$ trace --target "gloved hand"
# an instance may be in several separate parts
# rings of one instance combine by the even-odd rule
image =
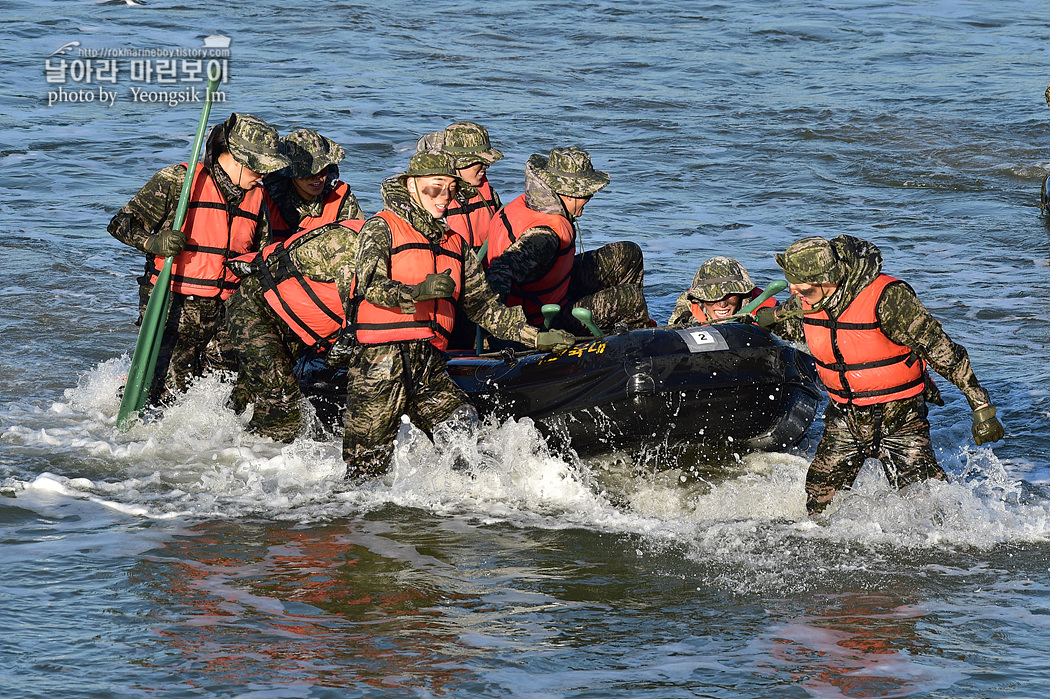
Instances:
[[[451,276],[451,267],[440,274],[433,273],[427,275],[425,279],[414,287],[412,291],[412,297],[414,301],[427,301],[442,298],[448,298],[453,295],[455,288],[455,283]]]
[[[983,444],[1001,440],[1004,436],[1004,428],[996,416],[996,409],[992,404],[973,410],[973,418],[972,433],[975,443],[979,446]]]
[[[552,330],[542,331],[537,334],[536,345],[536,349],[547,352],[552,351],[556,352],[566,350],[572,347],[576,342],[575,336],[568,332],[562,330],[554,329]]]
[[[754,313],[756,323],[763,328],[768,328],[777,323],[775,316],[775,307],[759,307]]]
[[[173,257],[183,250],[187,241],[187,237],[183,232],[170,229],[163,229],[147,237],[144,244],[145,249],[149,252],[164,257]]]

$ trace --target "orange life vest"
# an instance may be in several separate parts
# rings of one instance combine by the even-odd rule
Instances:
[[[495,196],[492,191],[489,183],[486,178],[478,188],[478,194],[464,202],[455,197],[449,204],[446,211],[445,220],[448,226],[463,237],[466,243],[473,249],[478,250],[488,238],[490,223],[496,210],[495,203]]]
[[[263,298],[274,311],[296,334],[308,346],[314,346],[325,352],[338,337],[345,323],[345,314],[342,301],[335,282],[321,282],[303,274],[288,253],[328,231],[321,231],[318,227],[296,233],[288,239],[270,244],[260,252],[238,258],[251,264],[263,290]],[[358,232],[363,226],[364,220],[344,220],[338,224]]]
[[[693,317],[699,322],[704,323],[709,321],[701,303],[695,301],[691,301],[690,306]],[[772,307],[776,305],[776,300],[771,297],[759,305],[758,308],[767,307]],[[763,293],[756,287],[749,296],[748,301],[752,301]],[[746,305],[746,301],[743,305]]]
[[[559,247],[554,263],[544,276],[537,281],[517,286],[512,290],[506,301],[507,306],[521,305],[530,323],[538,326],[543,320],[540,310],[543,305],[549,303],[562,304],[566,299],[575,256],[576,233],[572,223],[563,216],[538,212],[526,207],[524,193],[497,212],[491,221],[488,240],[487,260],[490,265],[497,258],[525,231],[541,226],[554,230],[559,239]]]
[[[862,290],[839,316],[832,319],[826,310],[802,316],[808,348],[816,360],[817,372],[828,391],[830,398],[838,403],[865,406],[909,398],[922,393],[924,386],[925,363],[909,348],[893,342],[881,331],[875,310],[886,286],[900,280],[881,274]],[[803,299],[803,306],[809,310],[810,305]]]
[[[439,350],[446,350],[455,320],[455,306],[463,289],[463,259],[465,243],[462,237],[450,230],[440,243],[432,243],[408,223],[392,212],[385,209],[376,215],[389,224],[392,239],[388,277],[407,285],[414,285],[423,281],[427,275],[450,269],[450,274],[455,283],[455,289],[451,298],[416,302],[414,315],[403,314],[399,308],[379,307],[360,297],[353,326],[358,341],[363,344],[382,344],[412,340],[428,340]]]
[[[264,190],[266,203],[268,208],[273,240],[279,242],[287,239],[292,235],[301,231],[313,230],[329,223],[333,223],[337,221],[345,201],[352,195],[349,185],[340,181],[325,197],[322,202],[323,208],[320,215],[303,217],[296,226],[285,221],[272,197]]]
[[[263,204],[262,186],[255,186],[248,190],[239,205],[228,204],[203,164],[197,163],[192,180],[188,209],[182,229],[187,237],[187,243],[182,251],[174,257],[171,274],[173,293],[228,299],[239,283],[238,277],[226,267],[225,262],[231,257],[248,252],[255,241]],[[148,259],[147,270],[151,284],[155,284],[165,258],[160,255]]]

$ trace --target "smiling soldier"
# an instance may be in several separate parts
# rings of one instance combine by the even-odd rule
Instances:
[[[401,415],[407,413],[415,425],[430,434],[477,422],[477,413],[462,390],[449,377],[443,355],[455,318],[455,305],[460,305],[467,316],[497,337],[546,350],[572,347],[576,338],[562,331],[539,332],[529,325],[521,308],[503,306],[486,284],[481,264],[468,250],[463,238],[449,228],[443,219],[460,183],[453,157],[441,150],[426,150],[413,155],[406,172],[384,181],[381,188],[384,210],[366,222],[360,235],[353,296],[349,301],[348,332],[358,344],[348,365],[348,400],[344,423],[344,457],[348,464],[347,477],[357,480],[381,475],[388,470]]]

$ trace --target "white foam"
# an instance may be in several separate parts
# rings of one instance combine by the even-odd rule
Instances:
[[[824,516],[811,521],[804,510],[804,482],[808,458],[786,454],[747,454],[710,466],[701,474],[657,455],[655,466],[561,457],[550,452],[531,420],[486,424],[478,437],[459,435],[445,450],[437,450],[420,431],[406,424],[399,435],[392,472],[378,481],[352,488],[346,483],[339,439],[299,439],[287,446],[245,431],[246,419],[225,407],[232,385],[221,375],[197,380],[179,400],[154,418],[123,433],[115,430],[116,395],[127,367],[127,356],[102,362],[46,410],[15,405],[2,438],[29,452],[47,451],[50,463],[64,463],[66,476],[42,474],[23,481],[8,479],[4,486],[17,495],[24,488],[61,497],[94,499],[107,508],[133,517],[166,518],[179,516],[264,517],[322,521],[394,505],[421,508],[439,515],[480,517],[482,521],[549,528],[577,527],[637,535],[652,548],[686,545],[694,557],[756,562],[750,570],[781,569],[777,546],[791,549],[800,540],[816,545],[888,546],[893,548],[982,547],[1050,539],[1050,500],[1012,477],[990,448],[960,448],[943,459],[952,473],[966,473],[950,482],[921,484],[893,492],[875,461],[865,467],[852,490],[839,494]],[[459,453],[469,468],[458,468],[453,455]],[[735,580],[732,585],[750,586],[754,581]]]

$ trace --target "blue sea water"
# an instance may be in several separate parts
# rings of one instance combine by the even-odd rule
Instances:
[[[337,2],[294,7],[266,0],[200,5],[155,0],[50,2],[1,4],[5,78],[0,97],[0,596],[0,697],[1043,697],[1050,691],[1045,652],[1050,624],[1050,320],[1050,230],[1037,205],[1046,171],[1049,2],[975,1],[501,2]],[[392,478],[360,489],[344,484],[337,440],[323,436],[282,445],[258,439],[224,405],[230,386],[205,378],[156,423],[115,431],[116,391],[129,364],[141,256],[108,236],[105,224],[157,168],[187,159],[200,104],[133,101],[133,90],[173,89],[131,80],[131,57],[120,57],[117,83],[66,83],[65,89],[93,94],[93,101],[62,102],[46,68],[80,49],[198,49],[211,34],[230,37],[229,78],[212,122],[234,111],[257,114],[283,131],[314,127],[347,148],[342,174],[369,214],[378,210],[378,182],[404,168],[419,136],[460,118],[482,122],[506,157],[488,175],[506,201],[521,190],[526,158],[563,144],[586,147],[613,182],[589,203],[580,225],[587,248],[626,237],[643,246],[651,314],[662,321],[702,260],[719,253],[738,257],[760,283],[779,277],[772,255],[803,235],[850,233],[880,245],[888,272],[907,280],[970,356],[1007,429],[1003,443],[975,447],[965,399],[943,380],[947,405],[932,411],[934,444],[952,481],[894,493],[873,467],[821,522],[803,514],[804,454],[748,454],[699,481],[675,469],[639,477],[612,461],[571,462],[549,452],[528,422],[493,425],[486,439],[499,465],[473,479],[448,468],[420,434],[406,429]]]

